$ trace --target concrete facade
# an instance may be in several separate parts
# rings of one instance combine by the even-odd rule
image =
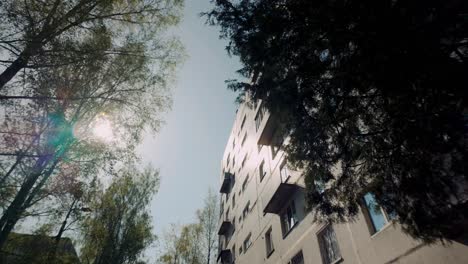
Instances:
[[[218,263],[282,263],[350,263],[362,264],[387,263],[468,263],[468,241],[445,244],[426,245],[405,235],[395,221],[383,211],[378,231],[368,210],[364,204],[357,220],[349,223],[328,225],[314,223],[311,214],[305,212],[304,196],[303,192],[304,182],[299,172],[284,169],[284,154],[273,147],[277,141],[275,121],[261,105],[252,105],[247,103],[240,106],[222,159],[221,188],[221,214],[219,222],[219,241],[220,249]]]

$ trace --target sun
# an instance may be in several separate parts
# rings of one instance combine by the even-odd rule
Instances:
[[[114,136],[113,129],[111,121],[104,116],[100,116],[95,122],[94,127],[93,125],[92,131],[95,137],[99,138],[99,139],[104,141],[109,142],[114,140]]]

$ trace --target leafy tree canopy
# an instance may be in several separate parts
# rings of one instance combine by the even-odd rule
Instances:
[[[156,192],[159,184],[158,172],[148,167],[144,171],[139,171],[134,165],[118,171],[118,177],[114,178],[109,187],[103,192],[97,195],[91,203],[90,209],[92,213],[83,223],[83,247],[81,251],[81,255],[83,263],[103,264],[107,263],[118,264],[129,264],[138,263],[144,249],[146,248],[154,241],[155,237],[152,233],[151,217],[149,213],[149,204],[153,196]]]
[[[318,220],[344,221],[356,217],[363,195],[371,191],[380,205],[389,212],[395,212],[405,231],[414,236],[430,241],[438,238],[451,237],[456,226],[467,219],[466,196],[461,187],[467,185],[466,166],[466,123],[468,88],[468,65],[467,2],[459,0],[443,1],[414,1],[296,0],[213,0],[214,8],[205,14],[210,24],[221,26],[221,36],[230,41],[227,49],[230,54],[239,56],[244,66],[239,72],[253,81],[248,83],[231,80],[229,87],[256,100],[261,99],[263,104],[281,120],[289,134],[290,140],[285,149],[292,165],[303,170],[306,183],[306,200]]]
[[[7,83],[12,89],[11,81],[15,81],[15,76],[23,69],[29,73],[41,68],[83,63],[82,59],[91,56],[115,56],[119,55],[130,56],[141,55],[142,45],[125,46],[126,40],[139,39],[133,43],[142,44],[144,39],[148,40],[157,33],[178,22],[182,0],[140,0],[136,1],[108,0],[34,0],[26,1],[4,0],[0,5],[0,12],[2,19],[2,25],[0,25],[0,52],[2,56],[0,62],[0,91]],[[88,37],[96,34],[100,36],[99,40],[94,43],[87,42]],[[100,43],[108,43],[111,47],[103,47]],[[60,58],[59,62],[55,58]]]

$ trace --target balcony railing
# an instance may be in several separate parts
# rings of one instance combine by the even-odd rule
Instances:
[[[232,225],[231,221],[227,220],[225,220],[221,223],[220,227],[218,231],[218,235],[226,235],[231,229],[233,225]]]
[[[224,249],[219,252],[217,260],[218,263],[231,263],[232,257],[231,251],[228,249]]]
[[[230,192],[231,190],[232,184],[234,180],[234,175],[228,172],[225,172],[224,174],[224,178],[222,184],[221,183],[220,193],[224,193],[226,194]]]
[[[268,188],[265,188],[262,194],[262,200],[264,205],[263,212],[268,213],[279,214],[279,213],[294,194],[302,189],[302,187],[296,184],[291,182],[292,178],[290,176],[285,178],[282,174],[288,174],[289,176],[289,171],[283,169],[273,174],[268,183]]]
[[[280,183],[275,189],[273,193],[268,200],[268,201],[263,211],[264,213],[268,213],[279,214],[289,200],[289,198],[297,191],[301,189],[298,185],[285,183]]]

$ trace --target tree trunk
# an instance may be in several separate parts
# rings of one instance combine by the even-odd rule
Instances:
[[[63,222],[58,233],[57,234],[54,239],[54,243],[53,247],[50,252],[48,258],[49,258],[49,262],[47,263],[55,263],[55,259],[58,247],[62,236],[65,230],[68,219],[70,217],[71,213],[73,210],[77,201],[77,199],[74,199],[69,209]]]
[[[31,57],[32,56],[38,52],[36,51],[40,48],[40,43],[33,41],[34,42],[29,42],[24,49],[19,55],[17,59],[10,64],[0,75],[0,90],[21,70],[25,67],[26,67]]]
[[[34,184],[41,174],[36,172],[29,176],[26,182],[23,184],[18,193],[13,201],[2,216],[0,220],[0,250],[2,249],[7,238],[16,223],[17,222],[22,211],[24,211],[23,205],[28,196],[29,192],[32,188]]]
[[[26,181],[21,187],[19,191],[0,219],[0,250],[2,249],[6,241],[8,236],[18,220],[19,220],[21,213],[23,213],[26,208],[25,203],[28,199],[30,192],[33,189],[34,185],[42,173],[45,168],[50,162],[53,156],[49,155],[45,155],[37,161],[32,173],[28,176]]]

